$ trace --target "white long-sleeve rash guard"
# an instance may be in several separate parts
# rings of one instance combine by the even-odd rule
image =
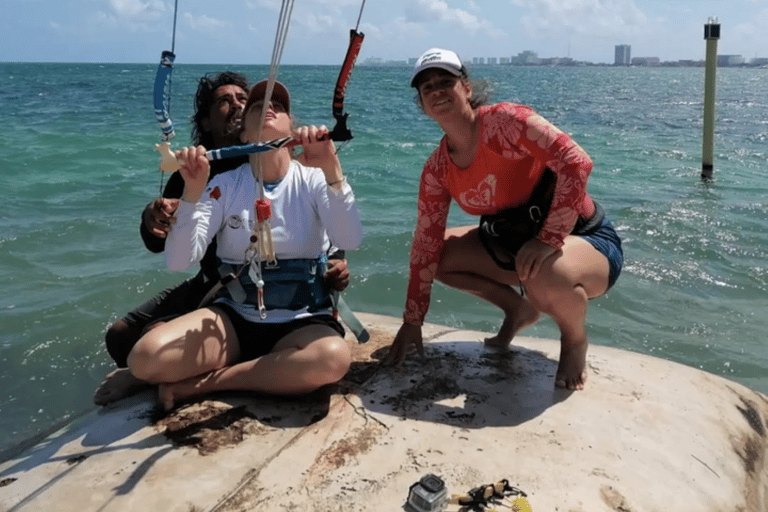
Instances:
[[[271,201],[271,226],[273,245],[278,259],[317,258],[328,248],[330,239],[335,247],[346,250],[356,249],[362,241],[362,227],[353,192],[345,179],[340,192],[328,186],[320,169],[306,167],[292,159],[287,175],[271,190],[266,190],[264,196]],[[180,202],[176,215],[177,219],[168,236],[165,251],[168,269],[176,271],[185,270],[200,261],[215,235],[217,239],[217,255],[222,261],[236,265],[243,263],[256,218],[254,202],[259,196],[257,183],[247,163],[235,169],[215,176],[210,182],[197,203]],[[267,322],[280,322],[307,315],[306,310],[298,311],[270,311]],[[242,315],[252,321],[262,321],[252,305],[234,303],[227,300]]]

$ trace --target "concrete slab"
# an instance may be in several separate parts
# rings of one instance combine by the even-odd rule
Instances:
[[[588,358],[590,375],[585,391],[569,392],[553,388],[559,345],[556,341],[519,337],[509,350],[488,349],[481,342],[488,334],[427,324],[423,332],[428,343],[426,360],[412,359],[396,370],[378,364],[400,323],[399,319],[371,314],[358,315],[373,337],[367,345],[355,345],[355,362],[347,377],[337,386],[296,400],[234,395],[210,397],[163,417],[156,410],[152,393],[141,394],[83,417],[17,457],[0,464],[0,511],[222,511],[283,510],[319,511],[402,511],[410,485],[429,472],[442,476],[452,495],[504,478],[524,492],[531,511],[768,511],[768,470],[766,464],[766,425],[768,398],[734,382],[686,366],[607,347],[591,346]]]

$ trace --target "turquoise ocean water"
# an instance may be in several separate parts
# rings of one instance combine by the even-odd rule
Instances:
[[[496,99],[528,104],[569,133],[591,154],[595,164],[588,191],[604,205],[624,241],[625,268],[614,290],[591,303],[588,321],[591,342],[635,351],[688,364],[768,393],[768,162],[768,70],[719,68],[718,73],[714,181],[706,185],[700,181],[704,69],[481,67],[473,73],[494,83]],[[107,325],[164,288],[187,277],[165,271],[162,257],[146,252],[138,235],[139,215],[145,204],[159,193],[160,180],[154,148],[160,133],[152,111],[152,87],[157,64],[0,64],[0,183],[4,198],[0,218],[0,451],[92,407],[92,392],[113,365],[102,344]],[[402,313],[420,167],[441,137],[438,128],[415,107],[407,69],[360,67],[356,68],[347,91],[347,107],[355,137],[341,152],[342,163],[359,200],[366,236],[361,249],[348,255],[353,278],[345,298],[357,310],[398,316]],[[338,67],[282,66],[279,75],[293,93],[293,110],[304,123],[331,124],[331,98]],[[501,314],[490,305],[437,285],[428,321],[491,332],[500,326]],[[225,67],[177,64],[173,77],[171,113],[177,127],[176,148],[188,142],[192,97],[198,76]],[[545,318],[523,334],[554,338],[559,334],[551,321]],[[236,67],[253,79],[265,77],[267,66]],[[476,222],[453,207],[451,224]]]

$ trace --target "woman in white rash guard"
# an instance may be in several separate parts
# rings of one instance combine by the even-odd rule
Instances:
[[[229,284],[208,305],[147,332],[135,346],[128,357],[128,369],[138,378],[159,385],[159,399],[167,411],[179,401],[215,391],[240,390],[279,394],[304,394],[341,379],[350,367],[351,355],[341,324],[333,317],[329,296],[321,281],[330,240],[337,249],[355,249],[362,241],[362,230],[354,195],[343,174],[326,127],[304,126],[294,130],[290,114],[290,96],[284,85],[275,81],[270,101],[265,103],[266,80],[253,86],[244,110],[241,141],[250,143],[292,136],[304,149],[296,159],[288,147],[249,156],[249,163],[219,175],[207,182],[210,165],[202,146],[185,148],[177,152],[185,185],[176,220],[166,242],[166,257],[169,270],[183,270],[197,263],[215,236],[217,240],[217,257],[237,270],[246,262],[246,252],[258,236],[255,200],[267,198],[271,203],[271,237],[278,268],[271,268],[260,254],[252,265],[258,267],[263,287],[262,303],[252,269],[246,267],[233,282],[242,293],[229,293]],[[255,173],[262,173],[263,194]],[[265,108],[263,126],[258,126]]]

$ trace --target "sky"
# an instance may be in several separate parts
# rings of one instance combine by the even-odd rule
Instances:
[[[704,25],[715,16],[722,27],[717,53],[741,55],[748,61],[756,57],[768,57],[768,0],[294,0],[280,64],[340,64],[349,41],[349,30],[357,24],[361,6],[365,2],[359,28],[366,36],[357,63],[371,57],[394,61],[415,58],[432,46],[453,49],[466,61],[476,57],[510,57],[527,50],[536,52],[539,57],[566,57],[596,63],[613,63],[615,44],[630,44],[632,57],[658,57],[663,61],[705,59]],[[274,50],[281,3],[277,0],[178,0],[175,40],[173,36],[174,0],[0,0],[0,62],[63,62],[158,63],[161,51],[175,49],[177,63],[226,64],[270,64]]]

